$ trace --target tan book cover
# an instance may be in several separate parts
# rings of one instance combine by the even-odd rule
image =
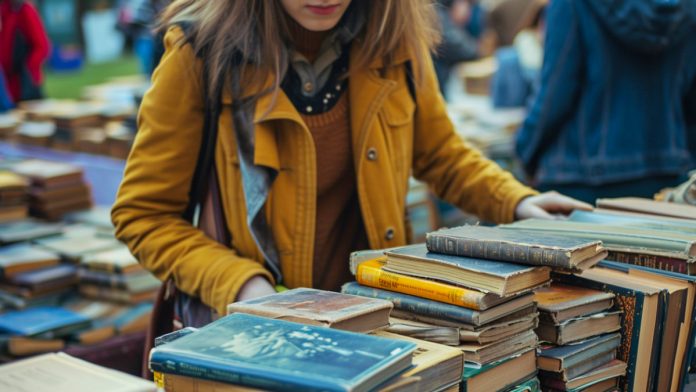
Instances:
[[[227,308],[228,314],[235,313],[246,313],[264,317],[280,319],[312,325],[317,325],[357,332],[365,332],[385,327],[389,324],[389,314],[394,305],[389,301],[314,289],[304,288],[298,288],[246,301],[229,304]]]
[[[576,317],[597,313],[610,308],[613,304],[614,294],[591,289],[557,283],[553,282],[550,286],[541,288],[534,291],[534,298],[541,313],[543,318],[549,319],[558,324],[566,320]]]
[[[597,207],[607,209],[640,213],[686,219],[696,219],[696,207],[689,205],[664,202],[641,198],[625,197],[626,198],[600,199],[597,200]]]
[[[480,345],[478,344],[463,344],[457,347],[464,353],[465,361],[473,363],[477,365],[486,365],[510,356],[536,347],[538,343],[538,339],[533,330],[530,330],[504,340],[492,343]]]

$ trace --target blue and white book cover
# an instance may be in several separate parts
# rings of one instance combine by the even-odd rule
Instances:
[[[154,348],[150,354],[150,367],[154,371],[208,379],[272,390],[350,391],[370,390],[411,366],[411,356],[417,345],[408,342],[260,317],[240,313],[236,313],[218,320],[191,334]]]

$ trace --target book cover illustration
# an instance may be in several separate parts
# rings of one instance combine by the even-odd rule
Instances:
[[[168,343],[156,347],[150,353],[150,366],[153,371],[191,376],[244,385],[277,389],[307,388],[311,390],[351,390],[355,388],[381,382],[410,366],[410,359],[417,346],[413,343],[388,339],[338,330],[264,318],[246,314],[236,313],[220,319],[194,332]],[[404,366],[391,366],[405,359]],[[384,379],[379,377],[380,372],[386,372]]]
[[[246,313],[274,315],[280,317],[291,316],[313,319],[319,321],[334,322],[380,309],[390,309],[394,306],[389,301],[333,292],[307,288],[299,288],[246,301],[234,303],[228,306],[228,311],[245,311]]]

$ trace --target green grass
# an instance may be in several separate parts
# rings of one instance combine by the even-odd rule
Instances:
[[[91,85],[103,83],[114,77],[133,75],[140,73],[137,59],[133,56],[128,56],[112,62],[96,64],[86,64],[79,70],[75,72],[69,72],[58,73],[50,71],[46,73],[44,89],[46,97],[58,99],[75,99],[80,98],[84,87]]]

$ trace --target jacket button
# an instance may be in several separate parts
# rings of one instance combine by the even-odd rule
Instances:
[[[367,154],[367,159],[371,161],[376,161],[378,156],[377,151],[375,148],[372,147],[368,149]]]
[[[306,93],[310,93],[313,92],[314,88],[314,85],[310,82],[306,82],[303,86],[303,88]]]
[[[385,233],[385,238],[388,242],[389,241],[393,240],[395,236],[395,232],[394,228],[391,228],[391,227],[387,229]]]

